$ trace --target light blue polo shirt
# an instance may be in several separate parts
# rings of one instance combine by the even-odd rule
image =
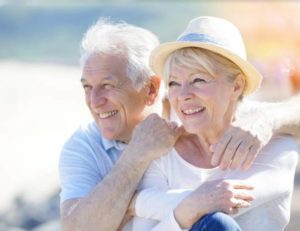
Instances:
[[[103,137],[102,136],[96,124],[94,122],[80,127],[70,138],[63,147],[59,162],[59,171],[61,188],[60,199],[61,203],[69,199],[80,198],[85,196],[90,193],[93,188],[98,184],[113,167],[126,145],[121,142],[108,140]]]

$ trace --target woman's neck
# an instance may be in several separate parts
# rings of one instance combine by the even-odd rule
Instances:
[[[211,160],[213,153],[211,146],[217,144],[224,134],[226,129],[229,127],[233,119],[234,112],[236,105],[234,104],[230,104],[228,109],[223,117],[223,121],[219,127],[217,126],[213,128],[209,128],[204,132],[197,134],[191,134],[187,133],[182,136],[178,141],[175,146],[175,148],[182,158],[191,164],[199,167],[206,168],[212,168]]]
[[[227,112],[225,115],[221,125],[213,128],[207,128],[205,132],[198,133],[197,136],[205,151],[209,153],[211,152],[211,148],[210,147],[215,144],[217,144],[224,134],[226,130],[230,125],[233,119],[232,113]]]
[[[219,142],[220,139],[224,133],[224,131],[219,131],[221,132],[217,132],[213,133],[211,132],[208,134],[202,134],[204,133],[197,134],[197,137],[202,146],[202,147],[206,153],[210,153],[211,155],[211,146]]]
[[[202,168],[210,168],[214,167],[210,164],[211,160],[211,153],[207,152],[203,146],[197,135],[185,133],[182,137],[180,137],[175,145],[175,148],[178,154],[186,161],[195,166]]]

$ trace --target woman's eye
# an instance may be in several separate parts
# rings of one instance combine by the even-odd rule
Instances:
[[[193,83],[203,83],[208,82],[204,79],[200,78],[195,78],[193,81]]]
[[[169,87],[175,86],[179,86],[179,83],[178,83],[174,81],[170,81],[168,84]]]

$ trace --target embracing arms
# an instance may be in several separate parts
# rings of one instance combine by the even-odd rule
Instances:
[[[137,198],[136,211],[138,216],[159,221],[151,230],[168,230],[168,223],[164,221],[173,215],[173,220],[176,220],[179,228],[171,230],[180,230],[180,228],[189,228],[199,219],[204,215],[212,212],[219,211],[229,214],[233,214],[240,215],[282,196],[288,197],[293,189],[293,178],[298,157],[297,150],[297,144],[293,139],[286,137],[274,138],[268,146],[262,150],[262,152],[248,171],[229,171],[222,176],[227,180],[217,180],[203,183],[198,188],[182,189],[180,190],[168,189],[168,179],[165,175],[162,163],[158,164],[152,164],[144,177],[142,186],[146,189],[141,191]],[[275,210],[280,208],[275,206]]]
[[[212,146],[213,157],[212,160],[212,164],[216,166],[219,165],[224,170],[228,168],[237,169],[240,165],[242,169],[248,169],[255,159],[258,153],[270,140],[273,135],[286,134],[300,138],[300,94],[299,94],[284,101],[273,103],[250,101],[241,102],[236,114],[236,119],[227,130],[219,142]]]
[[[298,94],[288,100],[277,103],[270,105],[270,109],[273,111],[269,112],[274,114],[274,131],[279,134],[288,134],[293,135],[299,138],[300,138],[300,94]]]
[[[63,230],[68,230],[72,231],[81,230],[99,230],[116,231],[120,225],[127,209],[128,205],[145,170],[151,161],[166,152],[175,142],[181,132],[181,129],[167,123],[156,115],[150,115],[144,122],[137,126],[135,130],[131,141],[125,149],[116,164],[108,174],[91,190],[89,194],[83,197],[67,200],[61,204],[61,215]],[[155,139],[159,136],[163,136],[165,140]],[[83,177],[89,177],[87,174]]]

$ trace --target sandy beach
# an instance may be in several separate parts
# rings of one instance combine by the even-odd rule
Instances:
[[[1,145],[0,160],[1,182],[5,182],[5,190],[0,190],[0,211],[8,206],[15,195],[22,194],[27,197],[37,200],[41,199],[53,190],[58,184],[57,163],[61,147],[66,139],[78,126],[78,122],[88,119],[89,115],[84,104],[80,83],[80,72],[77,68],[52,65],[43,65],[8,62],[0,63],[0,106],[1,110],[0,133]]]
[[[39,64],[21,63],[10,61],[6,62],[0,62],[0,138],[1,142],[0,149],[0,182],[4,182],[0,195],[0,213],[5,212],[12,204],[16,196],[21,196],[32,202],[42,201],[53,194],[58,188],[58,174],[57,167],[60,150],[64,142],[81,123],[90,119],[88,112],[84,104],[83,92],[80,85],[80,68],[47,64]],[[300,224],[299,218],[300,216],[300,166],[298,162],[298,168],[295,181],[295,191],[292,203],[292,209],[291,222],[286,230],[293,231],[297,231]]]

